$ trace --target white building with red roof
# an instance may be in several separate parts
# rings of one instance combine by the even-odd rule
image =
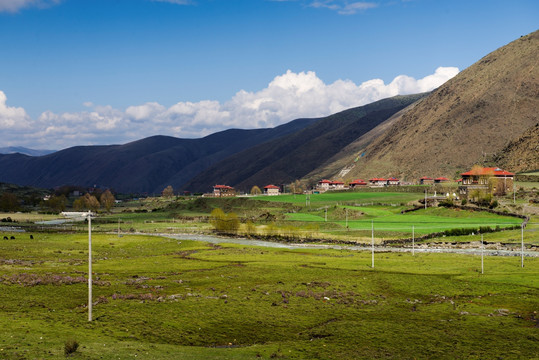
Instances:
[[[264,194],[270,196],[280,195],[280,187],[271,184],[264,187]]]
[[[471,191],[476,190],[482,190],[497,195],[503,195],[513,190],[513,183],[515,174],[496,167],[478,167],[461,174],[462,178],[462,184],[459,189],[461,194],[466,195]]]
[[[400,180],[394,177],[390,177],[392,178],[387,179],[387,185],[390,186],[396,186],[400,185]]]
[[[372,178],[368,180],[370,181],[371,186],[386,186],[387,184],[387,179],[383,178]]]
[[[213,195],[216,197],[225,197],[236,196],[236,192],[234,188],[226,185],[215,185]]]
[[[317,187],[322,190],[329,190],[330,186],[332,182],[332,181],[326,179],[322,179],[324,180],[319,181]]]
[[[363,187],[367,186],[367,182],[362,179],[357,179],[349,183],[349,188],[355,189],[353,188]]]
[[[442,183],[446,183],[451,181],[451,180],[445,177],[439,177],[434,179],[434,183],[438,183],[436,184]]]

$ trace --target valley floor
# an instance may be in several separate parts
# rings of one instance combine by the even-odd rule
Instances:
[[[93,322],[87,322],[87,234],[34,233],[34,238],[0,242],[0,325],[3,330],[0,359],[57,358],[64,355],[67,341],[76,341],[80,347],[70,356],[80,359],[204,359],[303,358],[307,359],[394,358],[538,358],[539,258],[526,258],[525,268],[521,268],[519,259],[512,257],[485,257],[482,275],[480,255],[377,253],[373,269],[369,252],[346,249],[292,249],[205,242],[149,236],[94,234],[93,239]]]

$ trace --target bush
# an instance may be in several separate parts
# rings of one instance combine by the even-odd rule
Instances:
[[[235,213],[229,213],[228,215],[224,213],[225,212],[218,207],[211,212],[209,222],[214,227],[217,232],[226,233],[236,233],[239,228],[240,224],[239,219]]]
[[[76,352],[79,346],[78,342],[75,340],[71,339],[66,341],[64,347],[64,352],[65,356],[68,356],[73,353]]]
[[[463,204],[463,206],[467,204],[467,199],[462,199],[461,204],[462,206]]]

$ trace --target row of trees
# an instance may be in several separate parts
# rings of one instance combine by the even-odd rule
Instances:
[[[108,190],[104,191],[98,200],[96,196],[87,193],[75,200],[73,204],[73,208],[78,211],[84,210],[88,210],[97,211],[100,207],[104,208],[109,213],[115,203],[115,199],[113,194]]]

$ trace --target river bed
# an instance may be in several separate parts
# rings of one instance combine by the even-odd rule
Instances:
[[[283,243],[243,238],[233,238],[199,234],[158,234],[161,236],[181,240],[191,240],[218,244],[225,243],[275,248],[292,249],[303,249],[307,248],[314,249],[328,249],[366,251],[372,251],[372,247],[365,245],[348,245],[326,244],[305,244]],[[374,252],[410,252],[414,251],[418,253],[454,253],[476,255],[481,255],[481,249],[445,247],[434,247],[432,246],[426,247],[422,246],[418,246],[413,249],[410,247],[397,247],[375,246]],[[484,255],[491,256],[521,256],[521,250],[503,250],[483,249]],[[539,252],[524,250],[524,256],[529,257],[539,257]]]

